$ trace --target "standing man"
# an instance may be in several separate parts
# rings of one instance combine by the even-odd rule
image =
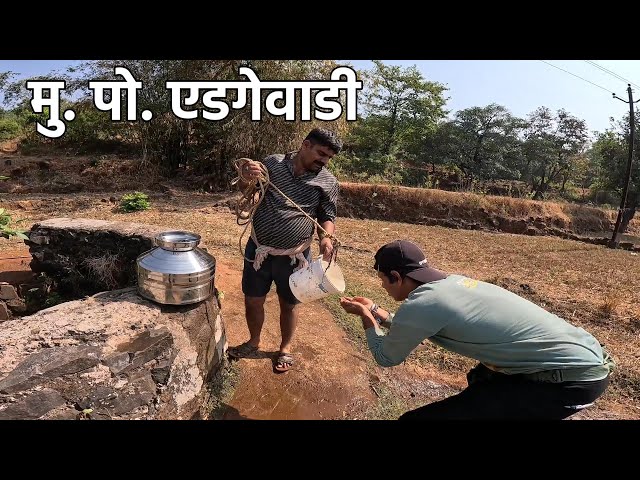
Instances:
[[[341,298],[341,304],[345,311],[361,316],[369,348],[378,364],[387,367],[399,365],[425,338],[445,349],[481,362],[467,374],[468,387],[458,394],[405,413],[399,419],[422,420],[451,419],[564,419],[591,404],[605,392],[614,363],[598,341],[588,332],[571,324],[531,302],[501,287],[430,267],[422,251],[412,242],[397,240],[381,247],[376,254],[374,266],[385,290],[395,301],[404,301],[395,315],[383,309],[365,297]],[[388,334],[384,334],[378,324],[389,328]]]
[[[280,309],[281,344],[274,368],[278,372],[284,372],[290,369],[294,363],[291,346],[297,322],[297,300],[290,290],[289,277],[295,270],[310,261],[310,248],[313,238],[315,224],[273,188],[267,188],[264,198],[254,213],[252,234],[246,245],[242,284],[245,301],[246,319],[250,337],[248,341],[229,349],[229,355],[234,358],[250,357],[259,349],[261,332],[264,321],[264,303],[274,281],[276,285]],[[339,188],[337,180],[326,168],[330,159],[342,149],[342,143],[332,131],[316,128],[307,135],[298,151],[267,156],[262,162],[247,160],[239,166],[245,179],[251,181],[261,177],[263,165],[267,169],[270,181],[319,224],[329,234],[334,234]],[[333,242],[318,228],[320,252],[327,261],[331,259],[333,252]],[[241,189],[247,185],[240,184]]]

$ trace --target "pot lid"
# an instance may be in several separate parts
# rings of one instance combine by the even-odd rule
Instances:
[[[190,232],[182,231],[167,231],[169,232],[164,232],[156,236],[155,240],[157,246],[166,250],[175,251],[188,251],[193,249],[200,243],[201,237],[200,235]]]

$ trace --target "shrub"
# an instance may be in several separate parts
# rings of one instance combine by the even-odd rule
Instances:
[[[143,193],[139,192],[135,192],[131,194],[127,194],[123,195],[120,201],[120,205],[121,209],[125,212],[131,212],[135,211],[146,210],[150,208],[150,204],[147,195]]]
[[[9,239],[13,236],[16,236],[24,240],[28,240],[29,239],[22,230],[18,230],[9,226],[11,221],[11,217],[4,208],[0,208],[0,237],[3,237]]]
[[[0,118],[0,140],[5,140],[12,139],[18,136],[21,130],[20,124],[14,119],[8,118]]]

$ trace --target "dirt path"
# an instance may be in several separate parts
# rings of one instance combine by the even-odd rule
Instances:
[[[287,373],[274,373],[272,366],[273,356],[277,353],[280,340],[279,323],[279,308],[276,294],[272,292],[267,296],[266,317],[258,359],[239,359],[240,378],[223,419],[346,419],[363,418],[364,411],[373,406],[377,399],[372,391],[365,361],[348,342],[344,333],[334,321],[330,313],[317,302],[301,305],[300,318],[294,339],[293,352],[297,364]],[[248,339],[241,288],[241,271],[235,266],[219,262],[216,268],[216,286],[224,292],[222,309],[229,345],[236,345]]]
[[[287,373],[274,373],[271,360],[277,352],[280,340],[279,325],[279,309],[276,294],[270,292],[266,304],[266,316],[259,359],[240,359],[238,364],[240,375],[232,398],[224,414],[224,419],[347,419],[364,418],[364,412],[375,405],[377,400],[371,388],[365,360],[347,340],[345,334],[333,320],[331,314],[317,302],[302,306],[299,325],[295,336],[293,349],[296,365]],[[226,293],[222,302],[222,312],[229,345],[235,345],[248,339],[241,288],[241,270],[235,265],[218,261],[216,269],[216,287]],[[31,279],[33,275],[29,268],[30,255],[26,246],[19,245],[0,251],[0,280],[18,284]]]

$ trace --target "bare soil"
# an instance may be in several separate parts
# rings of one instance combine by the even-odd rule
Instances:
[[[280,343],[278,299],[272,292],[268,297],[265,307],[266,317],[260,349],[256,358],[238,360],[241,370],[241,377],[224,418],[273,419],[315,419],[364,418],[364,413],[375,398],[369,384],[366,361],[362,356],[354,354],[343,330],[334,322],[331,314],[320,304],[306,304],[301,307],[294,354],[295,365],[286,373],[274,373],[273,364]],[[233,345],[241,343],[248,339],[241,288],[241,271],[234,265],[218,263],[216,270],[217,287],[225,292],[222,309],[229,342]]]

